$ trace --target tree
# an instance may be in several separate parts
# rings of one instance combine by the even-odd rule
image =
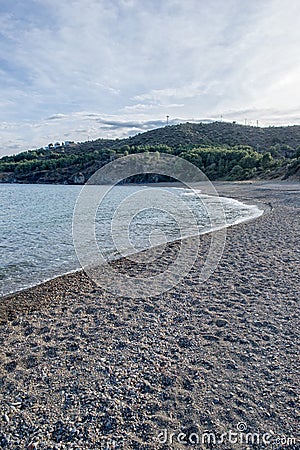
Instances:
[[[259,159],[256,155],[252,154],[254,155],[249,155],[245,156],[241,159],[239,163],[242,167],[246,169],[246,168],[250,168],[251,169],[257,166],[258,164]]]
[[[261,165],[264,170],[265,168],[265,170],[270,168],[272,164],[273,160],[272,156],[270,152],[268,152],[264,154],[261,160]]]
[[[231,170],[229,175],[229,179],[234,180],[239,180],[244,178],[244,173],[243,168],[239,165],[235,165],[232,170]]]
[[[300,158],[300,146],[295,150],[294,157],[296,158]]]

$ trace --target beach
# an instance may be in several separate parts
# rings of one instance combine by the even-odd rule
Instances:
[[[223,255],[215,271],[205,283],[199,283],[199,275],[203,262],[203,253],[199,256],[188,275],[175,287],[161,295],[144,299],[114,296],[98,286],[82,271],[57,278],[36,287],[0,299],[0,396],[0,448],[27,450],[160,449],[210,448],[223,449],[300,449],[299,360],[300,227],[300,184],[284,182],[220,183],[215,184],[219,194],[260,206],[266,212],[257,219],[228,228]],[[167,246],[162,258],[172,260],[177,254],[179,242]],[[136,269],[135,265],[125,259],[116,262],[125,272]],[[209,234],[202,238],[204,254],[210,242]]]

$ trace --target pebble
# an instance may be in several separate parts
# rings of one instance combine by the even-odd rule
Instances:
[[[95,450],[101,441],[110,448],[126,450],[156,448],[152,438],[165,428],[172,430],[193,430],[195,422],[216,432],[234,429],[239,422],[245,422],[249,429],[267,432],[271,426],[274,434],[297,434],[299,414],[295,407],[298,382],[296,374],[299,334],[297,303],[288,300],[297,297],[300,290],[295,274],[300,272],[300,262],[296,250],[300,240],[300,200],[290,194],[289,198],[296,206],[292,208],[277,203],[281,197],[274,198],[274,211],[254,221],[228,229],[226,246],[218,268],[218,279],[213,276],[200,286],[196,282],[201,264],[196,262],[188,282],[160,296],[148,298],[145,311],[145,302],[139,299],[117,298],[98,289],[83,273],[69,275],[10,298],[16,313],[23,306],[22,318],[13,324],[8,322],[0,328],[1,349],[5,364],[18,363],[0,367],[1,394],[8,400],[0,404],[1,427],[0,448],[7,450]],[[288,248],[294,261],[293,273],[279,261]],[[248,198],[251,194],[249,186],[227,185]],[[23,365],[34,350],[36,361],[34,367]],[[38,304],[36,314],[29,313],[32,306]],[[1,302],[0,309],[4,315],[5,300]],[[270,256],[273,252],[277,256],[270,264]],[[33,331],[24,337],[24,329]],[[168,255],[176,254],[169,246]],[[210,240],[203,236],[204,246]],[[55,295],[61,299],[53,304]],[[225,186],[222,192],[230,196]],[[259,194],[263,201],[263,187]],[[269,286],[270,277],[275,281]],[[241,296],[242,289],[248,293]],[[269,189],[266,196],[272,197]],[[26,313],[24,304],[29,305]]]

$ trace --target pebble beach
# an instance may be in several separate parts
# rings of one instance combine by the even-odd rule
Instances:
[[[212,276],[203,284],[198,281],[203,259],[200,255],[185,278],[168,292],[145,299],[113,296],[98,286],[82,271],[56,278],[38,286],[0,299],[0,448],[12,450],[181,449],[300,449],[299,421],[300,417],[299,391],[300,381],[299,363],[300,229],[300,183],[282,182],[224,183],[215,183],[218,194],[258,205],[265,213],[257,219],[228,228],[223,256]],[[166,261],[174,259],[180,242],[168,244],[161,257]],[[136,269],[132,262],[123,259],[115,262],[125,273]],[[203,251],[209,246],[210,235],[202,235]]]

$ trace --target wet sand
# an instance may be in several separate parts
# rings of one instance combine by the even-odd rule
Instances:
[[[0,412],[0,448],[17,449],[179,449],[191,448],[242,449],[299,449],[299,384],[300,202],[300,183],[216,183],[219,193],[263,206],[266,213],[256,220],[229,228],[223,256],[213,275],[202,285],[198,281],[203,261],[201,255],[184,280],[170,291],[147,299],[117,298],[98,287],[82,272],[61,277],[15,295],[2,298],[0,304],[0,339],[1,343],[0,370],[1,401]],[[172,260],[176,255],[179,243],[170,244],[161,258]],[[123,260],[116,263],[126,272],[137,268],[133,263]],[[202,236],[204,250],[209,245],[210,236]]]

